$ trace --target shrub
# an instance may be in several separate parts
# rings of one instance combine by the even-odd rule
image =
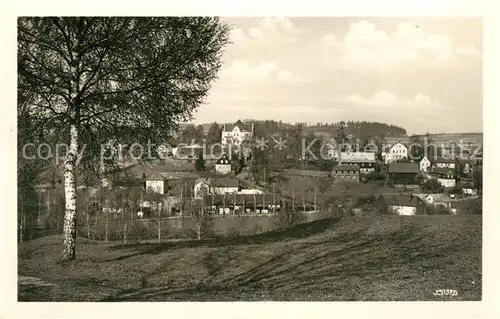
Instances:
[[[443,188],[441,184],[437,181],[439,180],[432,178],[434,179],[429,179],[425,181],[422,185],[422,191],[426,192],[427,193],[441,193],[443,192]]]

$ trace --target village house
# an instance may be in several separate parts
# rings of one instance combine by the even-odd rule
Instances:
[[[423,205],[420,199],[412,194],[408,195],[397,195],[385,196],[384,200],[388,207],[391,211],[398,215],[405,216],[411,216],[416,215],[418,211]]]
[[[428,158],[424,156],[420,161],[419,163],[420,171],[423,172],[428,172],[430,167],[431,167],[431,163],[429,159]]]
[[[216,162],[215,167],[215,171],[220,174],[228,174],[232,172],[232,162],[226,154],[223,154]]]
[[[359,183],[360,179],[360,169],[358,165],[337,165],[332,169],[332,173],[331,175],[335,183],[336,182],[346,182]]]
[[[240,189],[239,180],[234,178],[201,178],[195,181],[194,188],[194,192],[195,198],[201,198],[206,195],[219,195],[237,193]]]
[[[436,194],[414,194],[414,195],[422,200],[422,202],[428,205],[438,206],[442,206],[446,207],[449,203],[450,202],[450,198],[444,194],[438,193],[434,193]]]
[[[340,155],[339,165],[357,165],[361,174],[367,174],[374,171],[375,169],[376,157],[375,159],[376,154],[371,152],[341,152]]]
[[[433,159],[431,167],[434,168],[444,168],[455,169],[456,165],[456,160],[452,159],[439,158],[434,160]]]
[[[403,144],[399,142],[398,142],[393,145],[392,146],[386,154],[384,159],[386,164],[394,162],[403,159],[408,158],[408,148]]]
[[[451,188],[455,187],[456,183],[456,176],[454,170],[450,168],[434,167],[436,168],[432,168],[431,175],[432,176],[437,179],[440,184],[444,187],[447,188]]]
[[[420,172],[419,167],[419,163],[405,162],[393,162],[388,165],[388,169],[389,177],[394,184],[405,185],[417,185],[417,176]]]
[[[461,185],[462,193],[464,195],[472,196],[477,195],[477,191],[474,187],[473,182],[465,182],[465,183]]]
[[[166,178],[159,173],[154,173],[146,177],[145,182],[145,187],[146,191],[159,194],[165,194],[168,188],[168,186]]]
[[[233,124],[224,124],[222,131],[221,140],[222,145],[225,146],[233,145],[240,146],[244,141],[249,140],[253,138],[254,130],[254,123],[244,123],[239,120]]]

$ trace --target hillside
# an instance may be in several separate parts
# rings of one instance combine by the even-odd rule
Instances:
[[[77,261],[63,266],[56,260],[61,250],[59,237],[46,237],[19,245],[18,271],[20,284],[19,299],[23,301],[157,301],[180,300],[200,301],[249,300],[452,300],[481,300],[482,275],[481,270],[482,216],[416,216],[407,218],[398,216],[380,216],[376,217],[354,217],[341,220],[319,220],[287,231],[267,233],[230,240],[174,242],[159,244],[135,244],[125,245],[101,244],[80,239],[77,248]],[[458,296],[432,296],[436,289],[455,289]]]
[[[471,143],[472,145],[479,144],[483,144],[483,133],[441,133],[439,134],[429,134],[429,136],[435,143],[440,144],[449,142],[450,140],[457,141],[462,140],[464,144]],[[416,135],[420,137],[425,137],[425,134]]]
[[[344,130],[347,135],[352,135],[357,138],[364,139],[371,136],[378,136],[382,133],[388,136],[406,136],[407,134],[405,129],[398,126],[384,123],[361,121],[347,121],[344,125]],[[262,135],[271,135],[277,132],[281,128],[288,128],[293,127],[294,123],[288,123],[280,121],[270,120],[258,120],[244,119],[243,122],[253,122],[256,126],[255,130]],[[308,125],[304,123],[304,133],[311,133],[326,138],[330,138],[337,135],[337,132],[340,127],[340,122],[336,122],[332,123],[319,123],[312,125]],[[203,123],[198,125],[200,125],[204,128],[204,132],[207,133],[212,123]],[[180,127],[185,127],[191,124],[184,124]],[[218,123],[219,125],[223,125],[225,123]]]

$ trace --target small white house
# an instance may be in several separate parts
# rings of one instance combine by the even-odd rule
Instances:
[[[206,178],[207,179],[199,179],[195,182],[194,189],[194,197],[198,199],[199,199],[203,198],[203,196],[210,194],[210,187],[211,183],[210,179]]]
[[[453,178],[448,177],[444,177],[442,178],[438,178],[438,181],[443,187],[448,188],[454,188],[456,185],[456,180]]]
[[[436,194],[415,194],[415,196],[419,197],[423,202],[429,205],[440,206],[447,206],[450,200],[448,197],[443,194],[439,193]]]
[[[430,167],[431,167],[431,163],[429,159],[427,157],[423,157],[419,163],[420,171],[423,172],[428,172]]]
[[[435,168],[444,168],[455,169],[455,160],[451,159],[447,159],[439,158],[441,159],[437,159],[432,162],[432,167]]]
[[[239,189],[239,180],[232,178],[201,178],[196,181],[194,186],[194,190],[195,198],[201,198],[205,195],[220,195],[238,193]]]
[[[232,169],[231,161],[226,154],[223,154],[216,162],[215,169],[217,173],[222,174],[227,174],[231,173]]]
[[[160,194],[165,194],[166,192],[166,180],[162,175],[158,174],[153,174],[146,179],[145,184],[146,191],[147,191]]]
[[[476,195],[477,195],[477,190],[472,188],[473,187],[465,187],[463,188],[462,189],[462,194],[471,196]]]
[[[403,216],[412,216],[417,214],[417,209],[419,202],[419,197],[412,195],[389,196],[385,198],[385,201],[390,210],[394,212],[395,214]]]
[[[399,142],[397,142],[390,148],[385,157],[385,162],[388,163],[399,160],[404,159],[408,157],[408,151],[407,147],[403,144]]]

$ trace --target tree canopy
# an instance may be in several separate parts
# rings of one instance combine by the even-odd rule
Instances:
[[[18,99],[30,116],[37,135],[50,135],[56,142],[69,144],[65,161],[65,198],[66,202],[63,259],[75,259],[76,190],[75,171],[77,166],[98,172],[108,165],[116,164],[118,146],[122,152],[132,145],[137,143],[142,146],[166,142],[170,135],[178,129],[179,123],[191,119],[194,110],[204,101],[213,81],[217,78],[224,47],[229,43],[228,33],[229,27],[217,18],[211,17],[20,17],[18,21]],[[115,148],[103,156],[102,148],[107,144]]]

